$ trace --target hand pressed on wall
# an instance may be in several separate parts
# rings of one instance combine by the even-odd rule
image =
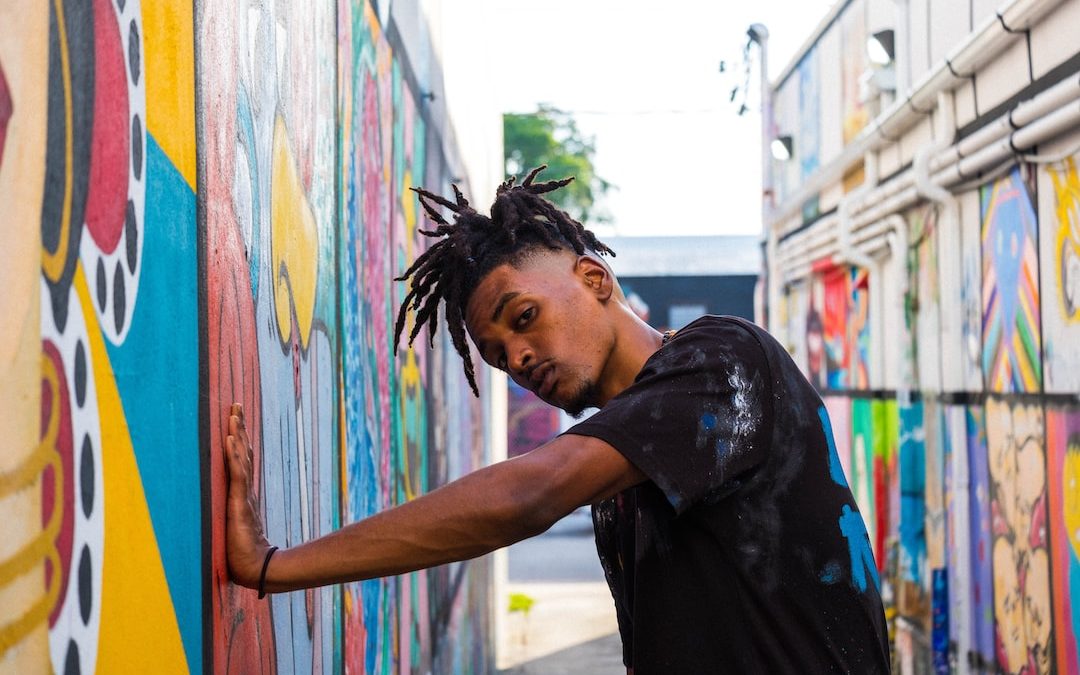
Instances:
[[[223,447],[228,478],[226,505],[226,553],[229,575],[234,583],[251,588],[257,587],[263,563],[270,546],[267,540],[253,487],[253,451],[245,428],[242,406],[235,402],[230,409],[229,431]]]

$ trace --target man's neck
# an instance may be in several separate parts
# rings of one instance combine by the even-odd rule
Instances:
[[[625,306],[620,304],[615,310],[615,344],[598,382],[599,398],[597,404],[601,407],[632,384],[648,359],[659,349],[662,343],[662,334],[650,326]]]

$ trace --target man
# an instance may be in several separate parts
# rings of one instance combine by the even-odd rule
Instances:
[[[480,555],[540,533],[580,505],[592,504],[598,551],[614,597],[627,667],[639,675],[658,673],[888,672],[888,644],[869,539],[843,475],[821,399],[775,340],[749,322],[727,317],[704,317],[671,335],[661,335],[633,314],[601,255],[612,251],[541,195],[570,181],[533,182],[541,166],[516,187],[512,178],[500,187],[489,218],[475,211],[455,188],[455,203],[419,189],[421,202],[438,227],[427,235],[439,238],[401,278],[412,280],[395,328],[399,339],[408,310],[419,310],[409,344],[426,324],[434,332],[440,302],[452,341],[476,390],[466,331],[484,359],[551,404],[575,414],[590,406],[601,408],[594,416],[525,456],[484,468],[426,495],[325,536],[275,554],[264,537],[250,488],[251,453],[238,406],[234,407],[226,449],[230,475],[227,540],[229,569],[236,583],[275,592],[399,573]],[[450,209],[456,216],[447,222],[429,201]]]

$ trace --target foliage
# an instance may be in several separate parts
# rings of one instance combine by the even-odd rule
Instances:
[[[508,113],[503,115],[505,168],[507,175],[519,175],[543,163],[549,167],[542,176],[550,179],[574,176],[575,180],[565,187],[545,196],[586,226],[590,222],[607,222],[611,218],[596,209],[595,202],[613,186],[594,172],[595,139],[581,135],[572,116],[551,106],[541,105],[535,113]]]
[[[526,616],[535,602],[534,598],[522,593],[511,593],[509,599],[509,612],[523,612]]]

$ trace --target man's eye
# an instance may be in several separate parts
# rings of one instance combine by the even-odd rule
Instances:
[[[523,312],[519,317],[517,322],[519,326],[524,326],[533,317],[534,313],[534,308],[530,307]]]
[[[507,367],[505,355],[501,355],[496,361],[496,367],[501,370],[506,371]]]

